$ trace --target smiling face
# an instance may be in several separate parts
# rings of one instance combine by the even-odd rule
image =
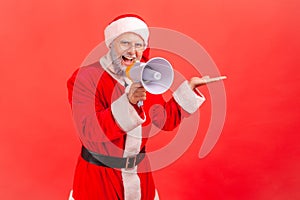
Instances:
[[[118,37],[113,41],[111,46],[111,50],[114,51],[114,57],[116,57],[112,59],[118,59],[120,64],[123,66],[127,67],[133,64],[137,61],[139,61],[142,57],[143,52],[145,49],[145,45],[143,39],[138,35],[137,34],[128,32],[123,34]]]

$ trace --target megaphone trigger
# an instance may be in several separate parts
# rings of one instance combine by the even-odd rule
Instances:
[[[138,108],[139,107],[143,106],[143,101],[138,101],[137,106],[138,104]]]

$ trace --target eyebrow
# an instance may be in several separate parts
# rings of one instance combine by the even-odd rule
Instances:
[[[143,44],[145,42],[143,40],[139,41],[134,41],[124,38],[119,40],[121,42],[128,42],[141,43]]]

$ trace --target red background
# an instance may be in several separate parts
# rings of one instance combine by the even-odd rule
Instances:
[[[222,74],[227,75],[229,79],[225,83],[227,98],[227,113],[225,125],[219,141],[211,153],[202,160],[197,157],[204,135],[200,133],[188,150],[181,158],[168,167],[153,174],[162,199],[276,199],[280,200],[293,199],[300,199],[300,172],[299,121],[300,41],[299,36],[300,30],[299,1],[293,0],[238,1],[226,0],[163,1],[159,0],[145,1],[99,1],[57,0],[49,1],[27,0],[0,1],[0,42],[1,46],[0,91],[0,153],[0,199],[6,199],[55,200],[66,199],[71,188],[74,170],[80,147],[73,124],[67,99],[66,80],[96,45],[103,41],[103,29],[115,16],[126,13],[136,13],[142,16],[150,26],[169,28],[183,33],[191,37],[204,47],[212,57]],[[204,122],[209,120],[210,107],[209,102],[201,108],[201,116]]]

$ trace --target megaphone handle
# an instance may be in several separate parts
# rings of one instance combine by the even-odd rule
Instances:
[[[137,103],[138,107],[144,106],[143,105],[143,101],[138,101]]]

